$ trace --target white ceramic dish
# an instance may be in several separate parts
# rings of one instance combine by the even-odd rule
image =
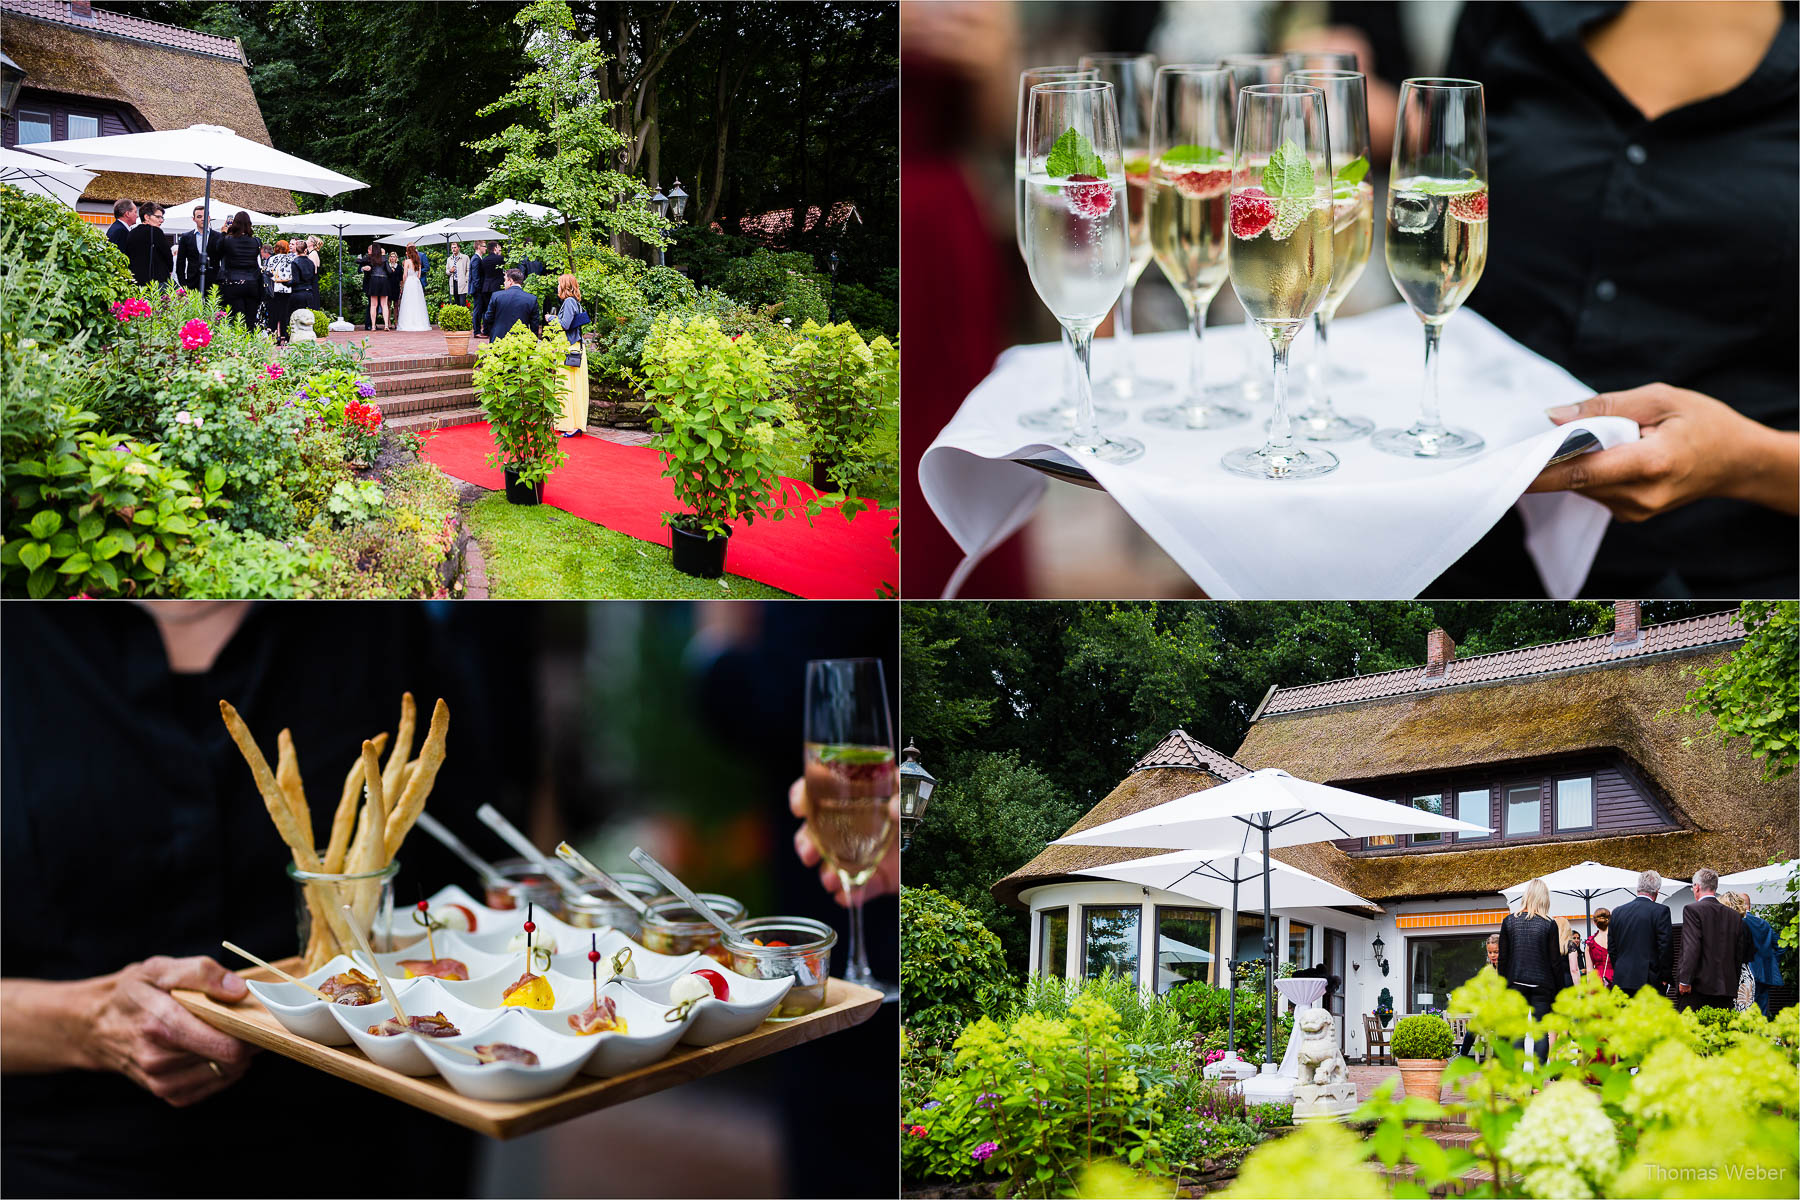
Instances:
[[[792,975],[775,980],[754,979],[709,963],[699,965],[718,972],[727,982],[728,998],[723,1000],[710,996],[696,1002],[691,1011],[692,1019],[681,1039],[682,1044],[706,1046],[750,1033],[764,1022],[794,984]],[[625,980],[622,986],[645,1000],[665,1010],[673,1007],[669,994],[677,981],[682,974],[654,981]]]
[[[434,933],[432,941],[439,957],[460,960],[468,969],[471,980],[501,971],[510,963],[507,956],[485,953],[470,945],[464,935],[449,931]],[[401,980],[405,970],[399,965],[403,960],[426,959],[430,957],[430,947],[422,937],[419,942],[398,951],[376,955],[376,960],[390,979]],[[517,960],[522,963],[522,953]]]
[[[618,983],[608,984],[601,995],[611,997],[627,1026],[626,1033],[607,1032],[591,1035],[577,1035],[568,1026],[568,1018],[592,1001],[591,981],[576,1004],[553,1011],[522,1011],[525,1016],[553,1034],[579,1042],[593,1042],[594,1048],[581,1067],[581,1074],[606,1077],[621,1074],[656,1061],[665,1056],[686,1031],[693,1019],[692,1013],[679,1022],[664,1021],[664,1014],[668,1006],[655,1005]]]
[[[598,931],[584,931],[579,943],[566,952],[553,955],[552,970],[591,981],[592,964],[586,959],[590,946],[597,943],[599,952],[608,959],[627,946],[632,952],[630,963],[637,971],[636,976],[625,977],[648,981],[670,978],[687,971],[701,956],[699,952],[671,955],[651,951],[619,930],[606,930],[591,940],[588,935]]]
[[[474,915],[476,923],[475,933],[488,932],[504,928],[514,929],[525,919],[521,913],[515,922],[511,911],[491,909],[459,886],[450,885],[440,889],[429,897],[431,912],[441,916],[440,909],[452,903],[464,906]],[[414,919],[416,908],[397,899],[392,912],[392,923],[384,930],[397,946],[409,946],[415,941],[423,941],[424,930]],[[462,930],[445,930],[458,933]]]
[[[356,1006],[333,1005],[288,982],[246,980],[249,992],[290,1032],[309,1041],[332,1046],[348,1045],[352,1039],[330,1013],[336,1007],[347,1013],[371,1011],[379,1004],[386,1010],[385,1003]],[[316,988],[328,978],[357,966],[348,956],[339,955],[319,969],[300,978]],[[418,981],[400,981],[396,987],[404,1007],[407,994]]]
[[[406,1075],[421,1076],[433,1074],[438,1068],[419,1050],[419,1044],[430,1039],[415,1035],[378,1036],[368,1033],[369,1027],[393,1017],[391,1005],[384,999],[374,1004],[353,1008],[331,1006],[331,1015],[355,1044],[373,1063]],[[480,1034],[497,1021],[498,1014],[471,1006],[450,995],[437,979],[421,979],[399,997],[408,1017],[441,1013],[456,1025],[460,1035]]]
[[[569,1083],[596,1048],[587,1039],[558,1036],[517,1010],[508,1010],[479,1033],[444,1039],[416,1038],[420,1049],[454,1090],[469,1098],[499,1101],[518,1101],[542,1097],[557,1091]],[[539,1056],[539,1065],[532,1066],[510,1061],[482,1063],[444,1047],[454,1045],[465,1049],[499,1041],[530,1050]]]
[[[515,960],[499,970],[469,981],[436,981],[447,993],[463,1003],[478,1009],[491,1010],[510,1009],[503,1002],[505,990],[517,981],[523,973],[524,956],[520,953]],[[580,1007],[574,998],[584,1003],[591,998],[592,985],[589,978],[566,975],[553,969],[548,972],[537,972],[549,980],[555,1000],[554,1008]]]

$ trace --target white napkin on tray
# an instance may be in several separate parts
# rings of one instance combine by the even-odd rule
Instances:
[[[1261,404],[1247,423],[1216,431],[1173,431],[1145,425],[1137,416],[1167,397],[1130,403],[1130,419],[1107,432],[1129,434],[1146,443],[1146,455],[1131,464],[1082,463],[1134,520],[1213,598],[1389,599],[1414,597],[1472,546],[1516,503],[1527,530],[1527,547],[1550,597],[1572,597],[1583,585],[1610,517],[1604,506],[1573,493],[1522,494],[1575,428],[1587,428],[1608,448],[1637,439],[1637,425],[1624,418],[1600,417],[1554,427],[1543,410],[1583,400],[1594,391],[1466,309],[1446,323],[1440,368],[1443,420],[1481,433],[1488,446],[1473,458],[1437,461],[1403,458],[1376,451],[1367,439],[1325,444],[1342,462],[1336,472],[1308,481],[1259,481],[1228,474],[1219,463],[1227,449],[1261,442],[1269,405]],[[1005,353],[927,450],[919,469],[923,497],[968,556],[945,593],[952,596],[970,567],[1030,517],[1048,484],[1044,475],[1013,460],[1030,457],[1075,461],[1018,424],[1020,413],[1050,403],[1062,392],[1061,344],[1016,346]],[[1330,346],[1335,361],[1365,376],[1333,391],[1337,411],[1372,418],[1379,427],[1408,426],[1416,419],[1423,382],[1423,330],[1404,304],[1334,321]],[[1139,375],[1178,382],[1186,376],[1187,333],[1171,332],[1136,337]],[[1240,379],[1249,326],[1209,327],[1205,336],[1210,384]],[[1304,329],[1294,347],[1291,397],[1303,404],[1301,378],[1313,334]]]

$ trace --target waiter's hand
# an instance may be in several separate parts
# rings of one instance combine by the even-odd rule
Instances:
[[[1684,983],[1678,984],[1678,992],[1682,994],[1688,994],[1691,990],[1691,985]]]
[[[187,1107],[237,1082],[247,1068],[254,1048],[203,1023],[167,993],[174,988],[196,989],[219,1001],[236,1002],[248,993],[243,980],[209,957],[172,958],[157,956],[85,983],[92,994],[84,1023],[86,1037],[81,1049],[88,1068],[118,1071],[173,1107]]]
[[[1640,424],[1640,438],[1635,442],[1582,455],[1546,468],[1527,490],[1531,492],[1574,490],[1607,506],[1618,520],[1637,523],[1704,497],[1737,498],[1792,514],[1800,507],[1795,480],[1800,477],[1800,436],[1760,424],[1713,397],[1657,382],[1620,392],[1599,394],[1581,403],[1549,409],[1547,414],[1558,426],[1586,416],[1625,416]]]
[[[822,856],[804,824],[794,833],[794,849],[804,866],[818,866],[822,885],[840,907],[848,907],[848,901],[836,872],[822,862]],[[861,898],[865,900],[900,891],[900,856],[897,840],[892,843],[880,866],[859,890]],[[791,814],[804,820],[806,814],[803,778],[794,781],[789,790],[789,803]],[[894,825],[898,826],[898,796],[891,801]]]

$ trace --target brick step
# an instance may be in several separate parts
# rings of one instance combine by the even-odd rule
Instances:
[[[376,359],[365,359],[364,370],[372,376],[444,369],[472,369],[476,357],[472,354],[452,355],[446,354]]]
[[[444,389],[393,396],[376,396],[376,402],[385,419],[397,416],[410,415],[456,408],[479,408],[474,389],[465,387]]]
[[[401,372],[383,372],[370,377],[378,395],[382,396],[465,387],[472,384],[473,368]]]
[[[397,417],[386,422],[386,428],[394,432],[426,431],[449,426],[482,422],[486,416],[478,409],[448,409]]]

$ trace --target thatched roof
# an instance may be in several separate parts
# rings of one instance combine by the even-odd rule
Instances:
[[[179,129],[195,124],[223,125],[245,138],[273,145],[242,60],[143,40],[40,18],[27,0],[3,0],[6,52],[26,74],[25,87],[121,103],[133,109],[147,130]],[[200,192],[202,184],[196,178],[102,172],[91,181],[82,199],[108,204],[122,196],[168,204],[182,203]],[[287,190],[238,183],[214,183],[213,196],[223,202],[283,216],[298,210]]]

